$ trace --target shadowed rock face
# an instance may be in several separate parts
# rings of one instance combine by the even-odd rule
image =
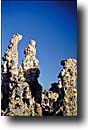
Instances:
[[[77,115],[77,92],[75,86],[76,79],[77,75],[77,62],[76,60],[71,58],[61,61],[61,66],[62,64],[63,68],[59,74],[58,77],[58,81],[57,83],[53,83],[51,84],[51,88],[48,90],[42,90],[42,86],[39,84],[38,80],[40,72],[39,67],[39,62],[36,57],[36,47],[35,49],[36,42],[33,40],[30,41],[28,45],[24,50],[25,57],[24,58],[22,62],[22,64],[17,67],[18,61],[18,52],[17,47],[18,43],[22,38],[21,34],[16,34],[11,38],[10,43],[3,58],[4,63],[2,65],[2,89],[1,114],[4,116],[53,116],[70,116]]]

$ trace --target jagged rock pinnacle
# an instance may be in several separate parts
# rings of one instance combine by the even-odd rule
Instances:
[[[39,68],[39,64],[38,66],[39,62],[35,56],[36,56],[36,47],[35,49],[36,42],[33,40],[31,40],[28,45],[24,50],[25,57],[22,63],[22,64],[24,71],[25,71],[32,68]]]
[[[18,44],[18,42],[22,39],[22,35],[21,35],[17,33],[18,34],[13,35],[10,41],[11,44]]]

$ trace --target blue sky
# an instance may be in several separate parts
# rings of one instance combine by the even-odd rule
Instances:
[[[9,44],[9,41],[12,35],[16,33],[19,33],[23,35],[23,37],[22,41],[18,44],[19,56],[19,64],[21,64],[24,57],[24,49],[28,44],[31,39],[32,39],[36,40],[37,44],[36,43],[37,54],[36,58],[37,57],[39,61],[40,69],[40,76],[39,81],[43,88],[49,88],[51,83],[56,82],[58,81],[57,76],[60,71],[62,68],[61,64],[60,66],[60,61],[63,59],[69,58],[69,57],[78,59],[77,58],[77,17],[76,2],[74,1],[46,1],[35,1],[31,2],[27,1],[18,1],[20,2],[14,1],[15,2],[7,1],[3,1],[2,4],[2,53],[3,56]]]

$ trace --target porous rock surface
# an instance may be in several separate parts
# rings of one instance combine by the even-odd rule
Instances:
[[[10,41],[10,45],[8,47],[3,58],[2,70],[2,74],[1,99],[1,115],[4,116],[76,116],[77,114],[77,90],[75,86],[76,86],[77,71],[77,61],[74,59],[70,58],[61,61],[61,66],[62,64],[63,68],[59,74],[58,77],[58,81],[57,83],[53,83],[51,84],[51,88],[47,90],[42,90],[42,86],[39,84],[38,79],[40,72],[39,66],[39,62],[36,57],[36,50],[35,46],[37,41],[31,40],[28,45],[24,50],[25,57],[24,58],[21,65],[17,66],[18,64],[18,51],[17,47],[18,43],[22,38],[22,35],[21,35],[17,33],[12,37]]]

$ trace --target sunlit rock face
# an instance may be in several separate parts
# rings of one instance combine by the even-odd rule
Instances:
[[[24,52],[25,56],[23,60],[21,65],[17,66],[18,64],[18,51],[17,47],[18,43],[22,38],[22,35],[21,35],[17,33],[11,38],[10,43],[3,58],[2,71],[2,75],[1,104],[1,114],[4,116],[72,116],[77,115],[77,91],[75,85],[76,85],[77,71],[77,61],[74,59],[70,58],[61,61],[61,66],[62,64],[63,68],[59,74],[58,77],[58,81],[57,83],[53,83],[51,84],[51,88],[48,90],[42,90],[42,86],[39,84],[38,80],[40,73],[39,62],[37,58],[36,57],[36,41],[31,39],[27,47],[25,47]]]
[[[36,42],[33,40],[31,40],[28,45],[24,50],[25,58],[22,63],[22,66],[24,70],[25,71],[31,68],[39,68],[39,64],[38,66],[39,62],[35,56],[36,56],[36,47],[35,49]]]

